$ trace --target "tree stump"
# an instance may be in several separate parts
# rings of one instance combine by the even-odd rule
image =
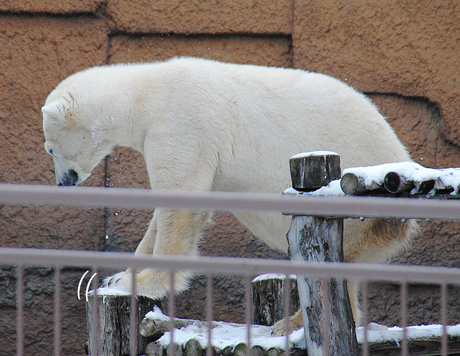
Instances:
[[[91,350],[91,346],[95,341],[97,344],[97,356],[123,356],[130,355],[130,330],[131,322],[130,318],[131,302],[131,295],[98,295],[97,294],[98,324],[94,326],[92,322],[93,304],[94,297],[90,296],[87,303],[87,322],[89,337],[88,350]],[[152,311],[155,305],[161,306],[159,302],[143,296],[137,296],[137,321],[142,320],[147,312]],[[138,333],[137,340],[137,355],[144,354],[147,345],[154,338],[145,338]],[[96,341],[93,340],[93,329],[96,328]],[[138,330],[138,325],[135,329]]]
[[[284,317],[283,313],[284,309],[285,298],[284,287],[286,278],[285,275],[267,274],[255,278],[252,282],[253,306],[253,324],[270,326],[280,320]],[[293,315],[300,307],[298,296],[297,280],[296,280],[295,276],[290,276],[290,314]]]
[[[354,323],[348,293],[346,279],[335,279],[327,280],[302,276],[297,276],[297,281],[302,312],[308,356],[313,356],[326,354],[347,356],[358,354],[358,349]],[[288,236],[291,259],[297,261],[320,262],[343,262],[343,219],[302,216],[293,216],[291,227]],[[293,156],[290,161],[293,189],[305,191],[318,189],[318,182],[327,185],[331,180],[339,179],[341,174],[340,163],[340,158],[337,154],[329,152],[321,152]]]

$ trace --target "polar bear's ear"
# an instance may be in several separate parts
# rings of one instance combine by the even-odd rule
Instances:
[[[59,121],[62,116],[62,111],[61,113],[60,106],[61,106],[58,100],[56,100],[42,107],[42,109],[41,109],[44,114],[46,114],[52,118]]]

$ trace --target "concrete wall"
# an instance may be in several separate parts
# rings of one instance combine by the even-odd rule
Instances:
[[[430,167],[460,166],[460,107],[458,103],[460,96],[460,2],[383,0],[378,2],[331,0],[324,1],[260,0],[193,1],[45,0],[39,2],[2,0],[0,8],[0,183],[55,184],[52,160],[45,152],[40,109],[48,93],[65,77],[89,66],[113,63],[158,60],[180,55],[198,56],[232,62],[299,68],[330,74],[369,94],[409,149],[415,161]],[[19,206],[0,206],[0,246],[113,251],[133,251],[147,227],[152,211]],[[26,274],[26,355],[51,354],[52,348],[52,270],[48,268],[29,268]],[[394,262],[402,263],[460,267],[459,223],[423,222],[421,235],[408,250],[395,257]],[[270,250],[242,227],[228,214],[217,214],[215,225],[208,229],[200,251],[207,255],[286,258],[281,254]],[[132,150],[118,149],[99,166],[85,185],[102,186],[147,187],[148,183],[143,158]],[[87,337],[83,302],[77,299],[76,287],[84,270],[70,269],[63,272],[63,353],[71,355],[83,355],[83,344]],[[0,355],[13,355],[15,346],[15,269],[9,266],[0,267]],[[223,320],[244,321],[243,292],[239,279],[219,277],[216,281],[216,299],[215,318]],[[371,320],[392,325],[399,323],[398,286],[377,283],[371,285]],[[414,286],[410,292],[410,323],[440,322],[438,289],[434,287]],[[179,315],[183,317],[203,317],[205,278],[197,277],[187,298],[179,297]],[[460,322],[458,293],[450,293],[450,323]]]

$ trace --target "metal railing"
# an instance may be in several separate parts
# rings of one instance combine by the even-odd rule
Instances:
[[[407,327],[408,283],[435,284],[441,286],[441,322],[443,326],[441,355],[447,355],[447,286],[460,284],[460,269],[433,267],[358,264],[296,263],[291,261],[201,257],[197,258],[178,256],[135,256],[131,254],[102,252],[0,248],[0,262],[18,266],[17,281],[17,355],[24,355],[23,286],[23,270],[25,265],[55,266],[54,355],[61,355],[60,275],[62,267],[92,267],[94,272],[104,268],[127,268],[138,269],[153,268],[171,271],[188,270],[212,276],[219,274],[236,274],[246,277],[246,294],[250,288],[250,277],[266,273],[296,274],[328,279],[335,278],[358,279],[362,281],[387,281],[401,283],[402,326]],[[77,187],[72,189],[47,186],[0,185],[0,203],[6,204],[61,205],[69,206],[135,208],[156,208],[207,209],[215,211],[259,210],[322,216],[359,217],[412,218],[427,219],[460,220],[460,203],[452,200],[354,197],[298,197],[257,194],[225,193],[162,192],[149,190],[117,189]],[[212,297],[208,289],[206,312],[209,322],[212,315]],[[367,323],[367,283],[363,290],[364,319]],[[408,355],[407,335],[404,331],[401,355]],[[368,356],[367,328],[364,330],[363,354]],[[135,338],[132,337],[132,350],[136,349]],[[174,318],[174,307],[170,307],[169,312]],[[250,305],[250,297],[247,293],[247,305]],[[246,316],[249,331],[250,316]],[[248,345],[252,344],[248,330]],[[285,345],[290,345],[287,335]],[[174,288],[174,278],[170,287]],[[132,335],[137,331],[133,328]]]

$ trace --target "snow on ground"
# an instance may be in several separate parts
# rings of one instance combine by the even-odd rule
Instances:
[[[387,327],[382,325],[371,323],[368,328],[368,342],[373,343],[379,343],[389,341],[399,342],[403,340],[404,329],[400,327]],[[411,326],[406,328],[408,339],[421,339],[441,337],[443,333],[443,326],[438,324],[429,325]],[[460,336],[460,323],[459,325],[449,326],[446,327],[448,335],[455,336]],[[364,327],[357,327],[357,338],[360,343],[364,342]]]
[[[242,342],[247,342],[247,326],[227,323],[223,322],[217,322],[218,326],[212,329],[212,345],[220,349],[223,349],[228,346],[233,347]],[[286,340],[284,336],[276,337],[271,335],[271,327],[254,325],[256,326],[251,326],[251,346],[259,345],[265,349],[275,348],[284,350],[286,345]],[[380,343],[390,341],[399,342],[403,340],[403,328],[399,327],[387,327],[379,324],[371,323],[368,328],[368,343]],[[184,347],[188,340],[196,338],[204,349],[208,344],[208,329],[204,326],[200,327],[195,325],[191,325],[180,329],[175,329],[173,333],[174,341]],[[417,339],[441,337],[443,332],[443,325],[423,325],[421,326],[410,326],[406,328],[408,339]],[[305,348],[305,343],[303,329],[292,332],[289,338],[291,348]],[[170,318],[163,314],[159,308],[155,307],[154,311],[147,314],[146,317],[168,321]],[[460,323],[459,325],[447,326],[447,333],[452,336],[460,336]],[[171,336],[170,332],[166,332],[159,340],[160,345],[164,347],[168,346],[171,340]],[[357,327],[357,338],[360,343],[364,343],[364,327]]]
[[[247,326],[243,324],[236,324],[221,322],[214,322],[218,325],[212,329],[212,345],[220,349],[223,349],[228,346],[233,347],[242,342],[247,342]],[[267,326],[251,325],[251,345],[254,346],[258,345],[266,349],[272,348],[285,349],[285,337],[277,337],[271,336],[271,327]],[[208,344],[208,330],[206,326],[189,325],[180,329],[174,329],[173,335],[174,341],[184,347],[187,342],[191,339],[197,340],[204,349]],[[303,329],[294,332],[289,336],[291,347],[301,348],[305,348]],[[147,313],[146,317],[158,320],[169,321],[169,317],[163,314],[159,308],[156,306],[152,312]],[[171,332],[166,332],[158,341],[162,347],[167,347],[171,341]]]

